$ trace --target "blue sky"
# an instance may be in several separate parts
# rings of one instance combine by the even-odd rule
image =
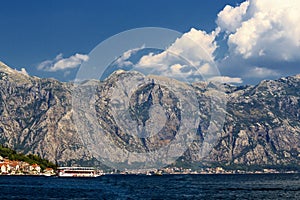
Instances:
[[[254,84],[263,79],[271,79],[299,73],[299,56],[300,48],[299,31],[295,25],[300,23],[300,19],[297,13],[299,4],[289,0],[275,2],[267,0],[263,3],[253,0],[246,2],[242,0],[178,1],[160,1],[156,0],[150,1],[133,0],[123,1],[102,1],[92,0],[86,1],[72,0],[30,0],[26,1],[18,0],[0,0],[1,5],[0,10],[0,60],[13,68],[20,70],[24,68],[31,75],[42,77],[53,77],[63,81],[73,80],[78,69],[78,63],[86,60],[90,51],[102,41],[120,32],[139,27],[160,27],[172,29],[184,33],[189,33],[193,37],[212,38],[211,42],[217,44],[213,47],[213,54],[223,77],[230,82],[238,84]],[[49,70],[51,66],[63,59],[69,59],[67,64],[74,65],[65,69],[61,68]],[[199,32],[194,34],[191,33],[191,28],[200,31],[205,31],[204,35]],[[287,10],[289,15],[279,15]],[[219,33],[213,34],[213,30]]]

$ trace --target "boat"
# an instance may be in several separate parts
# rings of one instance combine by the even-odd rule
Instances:
[[[152,176],[152,173],[148,171],[146,173],[147,176]]]
[[[44,173],[43,175],[47,177],[53,176],[49,173]]]
[[[101,176],[101,174],[97,172],[97,170],[93,167],[59,167],[57,168],[58,174],[57,172],[58,177],[96,177]]]

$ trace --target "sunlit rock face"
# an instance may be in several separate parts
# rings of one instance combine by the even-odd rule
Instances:
[[[74,107],[74,84],[59,82],[53,79],[42,79],[25,75],[0,63],[0,142],[24,153],[33,153],[63,165],[75,165],[94,164],[101,165],[101,161],[94,152],[85,142],[91,141],[94,123],[98,126],[106,137],[119,148],[131,152],[143,153],[154,152],[172,143],[180,132],[183,123],[188,124],[195,131],[195,135],[185,135],[194,141],[186,147],[178,142],[178,149],[185,149],[180,159],[190,163],[221,163],[227,165],[239,164],[248,165],[273,165],[300,164],[300,82],[299,75],[272,81],[263,81],[255,86],[237,86],[223,85],[227,102],[225,120],[220,130],[214,133],[208,131],[210,125],[216,123],[212,118],[212,87],[208,88],[212,83],[194,83],[190,85],[173,80],[172,86],[158,83],[171,81],[155,76],[145,76],[136,72],[122,72],[114,73],[103,81],[88,81],[79,88],[83,92],[87,92],[85,98],[85,105],[90,107],[75,112]],[[185,105],[188,100],[188,93],[192,89],[197,101],[197,119],[188,123],[183,121],[186,113],[190,108]],[[145,81],[129,95],[124,86],[131,87],[130,80]],[[214,134],[214,141],[209,149],[205,149],[206,155],[202,154],[206,140],[210,134]],[[83,126],[89,139],[84,138],[80,130]],[[181,101],[182,97],[174,92],[174,88],[185,96],[185,101]],[[126,109],[122,108],[122,102],[126,104]],[[101,140],[95,136],[94,141]],[[194,114],[194,109],[189,112]],[[134,163],[136,158],[132,157]]]

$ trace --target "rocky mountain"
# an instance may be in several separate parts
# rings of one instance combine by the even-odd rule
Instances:
[[[185,135],[180,136],[184,143],[178,143],[171,148],[175,152],[183,153],[179,160],[188,163],[209,165],[214,164],[233,166],[237,165],[246,166],[285,166],[289,165],[300,166],[300,79],[299,75],[274,80],[264,81],[255,86],[240,86],[222,85],[226,102],[224,107],[218,105],[218,83],[195,83],[191,85],[168,79],[154,76],[144,76],[140,73],[120,71],[114,73],[104,81],[91,80],[80,83],[80,87],[72,83],[63,83],[53,79],[43,79],[26,75],[10,68],[4,64],[0,62],[0,143],[24,153],[33,153],[62,165],[85,164],[95,164],[100,165],[104,162],[99,157],[99,153],[103,159],[111,156],[122,161],[124,155],[115,149],[120,149],[141,154],[148,154],[171,144],[186,129]],[[126,162],[133,162],[141,161],[139,157],[131,156]],[[109,144],[106,149],[97,149],[95,144]]]
[[[251,86],[232,88],[228,95],[227,115],[221,139],[215,150],[209,155],[219,162],[227,162],[231,164],[262,165],[286,165],[294,163],[299,166],[300,154],[300,128],[300,75],[278,79],[276,80],[261,81],[257,86]]]

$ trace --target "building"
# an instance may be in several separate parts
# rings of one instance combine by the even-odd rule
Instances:
[[[52,168],[46,168],[44,171],[45,174],[54,174],[54,169]]]
[[[15,172],[20,170],[20,162],[18,161],[11,161],[10,160],[9,165],[11,169],[11,171],[15,171]]]
[[[1,174],[8,174],[11,170],[9,165],[5,163],[0,163],[0,168]]]
[[[3,163],[4,161],[4,159],[1,155],[0,157],[0,163]]]
[[[33,164],[29,166],[29,171],[30,171],[34,174],[39,174],[41,171],[41,167],[37,164]]]

